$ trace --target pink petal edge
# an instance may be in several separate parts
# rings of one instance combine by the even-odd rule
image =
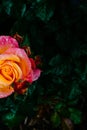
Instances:
[[[40,69],[37,69],[33,70],[33,81],[35,81],[39,78],[41,74],[41,70]]]
[[[2,35],[1,37],[0,35],[0,47],[8,46],[11,47],[17,47],[18,49],[19,46],[17,40],[10,36],[6,36]]]
[[[0,98],[5,98],[9,96],[13,93],[14,93],[14,90],[11,91],[7,93],[5,92],[1,92],[0,90]]]

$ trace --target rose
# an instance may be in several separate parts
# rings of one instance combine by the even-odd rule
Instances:
[[[10,95],[14,92],[16,91],[22,93],[23,91],[24,93],[26,89],[27,88],[23,86],[26,85],[26,81],[27,82],[31,83],[39,78],[41,72],[39,68],[38,70],[33,59],[32,58],[28,58],[28,57],[25,51],[24,50],[24,49],[19,48],[18,42],[13,38],[9,36],[0,36],[0,98],[6,97]]]
[[[25,92],[24,89],[25,89],[26,91],[26,87],[24,87],[24,85],[25,82],[27,82],[31,83],[39,78],[41,71],[41,70],[37,68],[33,59],[28,57],[25,51],[24,50],[24,49],[19,48],[18,42],[13,38],[9,36],[0,36],[0,98],[2,98],[6,97],[10,95],[14,92],[18,90],[18,91]],[[18,85],[20,84],[23,84],[23,85]],[[20,86],[20,88],[19,90],[19,86]],[[23,88],[23,91],[20,91],[22,90]]]

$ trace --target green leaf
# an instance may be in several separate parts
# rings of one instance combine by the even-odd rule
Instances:
[[[31,97],[33,93],[36,88],[36,84],[34,83],[28,88],[28,92]]]
[[[21,10],[21,16],[23,17],[25,13],[26,9],[26,4],[23,4]]]
[[[49,63],[49,65],[53,66],[57,66],[61,63],[62,59],[61,55],[57,55],[52,58],[51,59]]]
[[[65,106],[65,104],[61,102],[60,102],[56,104],[55,107],[55,111],[56,111],[60,112]]]
[[[78,110],[74,108],[69,108],[70,115],[70,119],[76,124],[79,124],[81,122],[81,118],[82,114],[81,111]]]
[[[79,85],[79,84],[74,81],[72,84],[72,85],[69,95],[69,99],[73,99],[77,98],[77,95],[78,97],[81,93],[81,91]]]
[[[6,13],[9,15],[11,15],[11,11],[13,4],[12,0],[7,0],[9,1],[4,0],[2,3],[3,8],[4,8]]]
[[[22,46],[30,46],[30,42],[29,37],[27,34],[24,36],[24,42],[23,40]]]
[[[12,16],[14,16],[14,18],[20,19],[25,15],[26,9],[26,4],[24,3],[25,2],[20,0],[18,1],[15,0],[13,3],[11,13]],[[15,9],[15,7],[16,7],[16,8]]]
[[[23,115],[19,115],[15,113],[11,112],[8,113],[3,116],[3,120],[5,124],[6,125],[10,127],[10,128],[18,125],[23,121],[24,117]]]
[[[43,2],[38,5],[40,6],[37,6],[36,12],[36,16],[40,18],[41,20],[45,22],[49,21],[52,16],[53,16],[54,12],[54,6],[52,5],[49,6],[49,4],[45,2],[44,4]]]
[[[61,121],[60,122],[60,117],[58,113],[56,112],[54,112],[51,116],[51,120],[53,124],[54,127],[58,127]]]

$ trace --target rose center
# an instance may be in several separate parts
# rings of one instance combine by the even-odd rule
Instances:
[[[4,78],[8,80],[8,81],[12,81],[13,77],[13,71],[12,66],[11,66],[7,64],[3,65],[0,69],[0,73],[3,77]]]
[[[11,76],[12,74],[12,70],[11,66],[4,66],[1,71],[2,73],[6,73]]]

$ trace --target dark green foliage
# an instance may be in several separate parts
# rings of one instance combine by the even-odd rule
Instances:
[[[87,4],[86,0],[85,1],[77,0],[71,0],[67,1],[63,0],[12,0],[5,1],[7,0],[0,0],[0,35],[12,35],[16,33],[16,32],[24,38],[23,42],[20,45],[21,47],[27,45],[31,46],[32,56],[39,55],[41,56],[42,66],[41,65],[42,72],[41,77],[34,83],[30,86],[27,93],[23,95],[18,95],[14,94],[9,97],[4,99],[0,99],[0,124],[2,123],[3,127],[5,125],[13,128],[24,122],[27,116],[29,123],[35,117],[36,125],[34,121],[34,123],[32,126],[39,130],[39,126],[42,130],[42,126],[38,125],[37,116],[38,115],[50,122],[51,129],[56,129],[56,128],[65,130],[66,128],[62,128],[62,122],[66,118],[73,122],[73,126],[74,124],[77,130],[80,128],[85,130],[87,112],[86,114],[87,87]],[[50,107],[45,107],[45,109],[42,109],[44,105],[48,105]],[[49,128],[49,123],[44,125],[47,127],[45,129]],[[67,130],[72,130],[68,127],[69,123],[67,124]],[[30,126],[27,127],[33,130]],[[0,129],[2,130],[1,125],[0,125]],[[41,104],[42,108],[39,108]],[[49,115],[49,118],[46,116]]]

